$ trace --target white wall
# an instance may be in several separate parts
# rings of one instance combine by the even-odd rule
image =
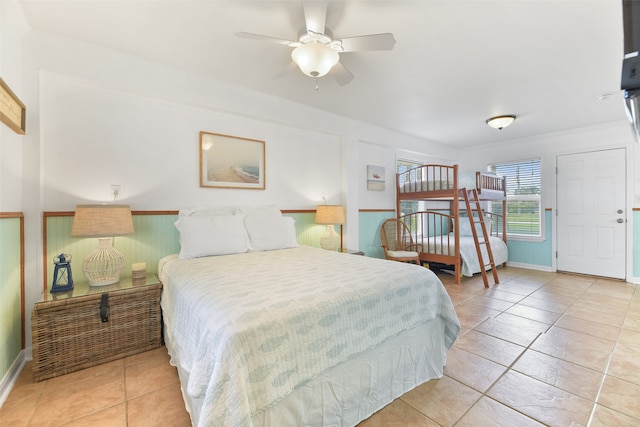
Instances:
[[[4,2],[0,3],[0,76],[3,80],[23,103],[25,103],[22,83],[21,64],[22,53],[21,44],[21,37],[29,30],[18,2]],[[18,134],[4,124],[0,122],[0,211],[9,212],[22,211],[22,149],[25,137]]]
[[[395,209],[396,205],[395,191],[396,179],[396,161],[399,159],[425,163],[453,164],[457,162],[457,152],[442,150],[433,150],[426,146],[424,151],[416,151],[364,141],[359,142],[359,149],[358,190],[360,197],[360,209]],[[367,172],[367,165],[381,166],[385,167],[385,191],[380,191],[367,190],[366,176]]]
[[[339,198],[340,182],[340,137],[178,104],[84,84],[72,78],[42,71],[42,111],[46,112],[41,121],[43,188],[43,211],[73,210],[77,203],[111,201],[110,184],[121,185],[121,202],[129,203],[135,210],[174,209],[196,205],[216,206],[223,205],[275,204],[282,208],[314,208],[323,192]],[[199,188],[199,130],[266,141],[266,191]]]
[[[541,158],[542,172],[543,207],[550,208],[555,208],[556,188],[555,172],[556,158],[559,155],[595,151],[614,148],[626,148],[628,157],[633,160],[638,145],[634,142],[631,130],[628,122],[623,121],[608,124],[543,135],[525,139],[508,141],[492,146],[486,146],[476,149],[470,149],[461,151],[459,159],[462,170],[486,170],[487,163],[532,158]],[[634,171],[632,162],[629,166],[629,191],[635,191],[636,201],[640,201],[640,186],[633,190],[633,180],[640,178],[640,171]],[[621,103],[620,108],[625,108]]]
[[[109,184],[121,184],[123,201],[131,202],[133,209],[174,209],[195,204],[216,204],[275,203],[284,209],[313,208],[322,194],[328,194],[331,203],[344,203],[348,187],[359,186],[365,178],[344,179],[342,145],[357,144],[359,140],[373,141],[376,145],[451,154],[451,149],[272,97],[225,85],[146,62],[130,56],[67,39],[33,32],[29,34],[25,43],[32,63],[28,68],[40,70],[41,134],[43,210],[70,210],[80,201],[109,201]],[[198,187],[198,134],[201,130],[267,141],[267,189],[263,191],[206,189]],[[349,162],[358,161],[361,168],[363,159],[349,157]],[[355,204],[352,209],[363,208]]]

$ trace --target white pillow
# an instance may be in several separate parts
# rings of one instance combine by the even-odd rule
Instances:
[[[174,223],[180,234],[180,243],[181,247],[179,258],[184,259],[215,255],[223,255],[248,252],[249,243],[244,224],[244,215],[209,216],[199,215],[181,217]]]
[[[288,248],[297,247],[295,224],[295,220],[291,217],[283,216],[277,218],[261,216],[246,216],[244,220],[249,237],[250,243],[250,249],[254,251],[262,251]]]

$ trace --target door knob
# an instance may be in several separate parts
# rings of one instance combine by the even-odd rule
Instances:
[[[618,218],[617,221],[618,223],[622,223],[625,221],[621,218]]]
[[[623,210],[622,209],[618,209],[617,212],[618,214],[622,214],[623,212]]]

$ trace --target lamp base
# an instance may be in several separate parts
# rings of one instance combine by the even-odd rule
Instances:
[[[85,276],[89,281],[89,286],[105,286],[117,283],[119,282],[121,273],[124,265],[124,255],[112,247],[112,238],[98,238],[98,248],[84,259],[82,270]]]
[[[337,251],[340,246],[340,236],[337,234],[333,225],[327,225],[326,232],[320,239],[320,247],[326,250]]]

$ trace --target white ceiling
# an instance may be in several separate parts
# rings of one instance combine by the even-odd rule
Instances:
[[[294,40],[305,24],[301,1],[187,0],[22,1],[27,18],[34,29],[60,34],[137,55],[146,59],[274,95],[400,132],[459,148],[470,147],[590,125],[626,120],[620,81],[623,46],[621,0],[532,0],[457,0],[437,1],[425,0],[329,1],[326,24],[336,38],[387,32],[393,33],[397,43],[392,51],[341,53],[341,62],[356,76],[350,84],[341,87],[329,76],[319,79],[317,92],[314,81],[291,66],[290,47],[238,38],[233,33],[244,31]],[[484,121],[492,115],[517,114],[517,122],[501,131],[489,128]]]

